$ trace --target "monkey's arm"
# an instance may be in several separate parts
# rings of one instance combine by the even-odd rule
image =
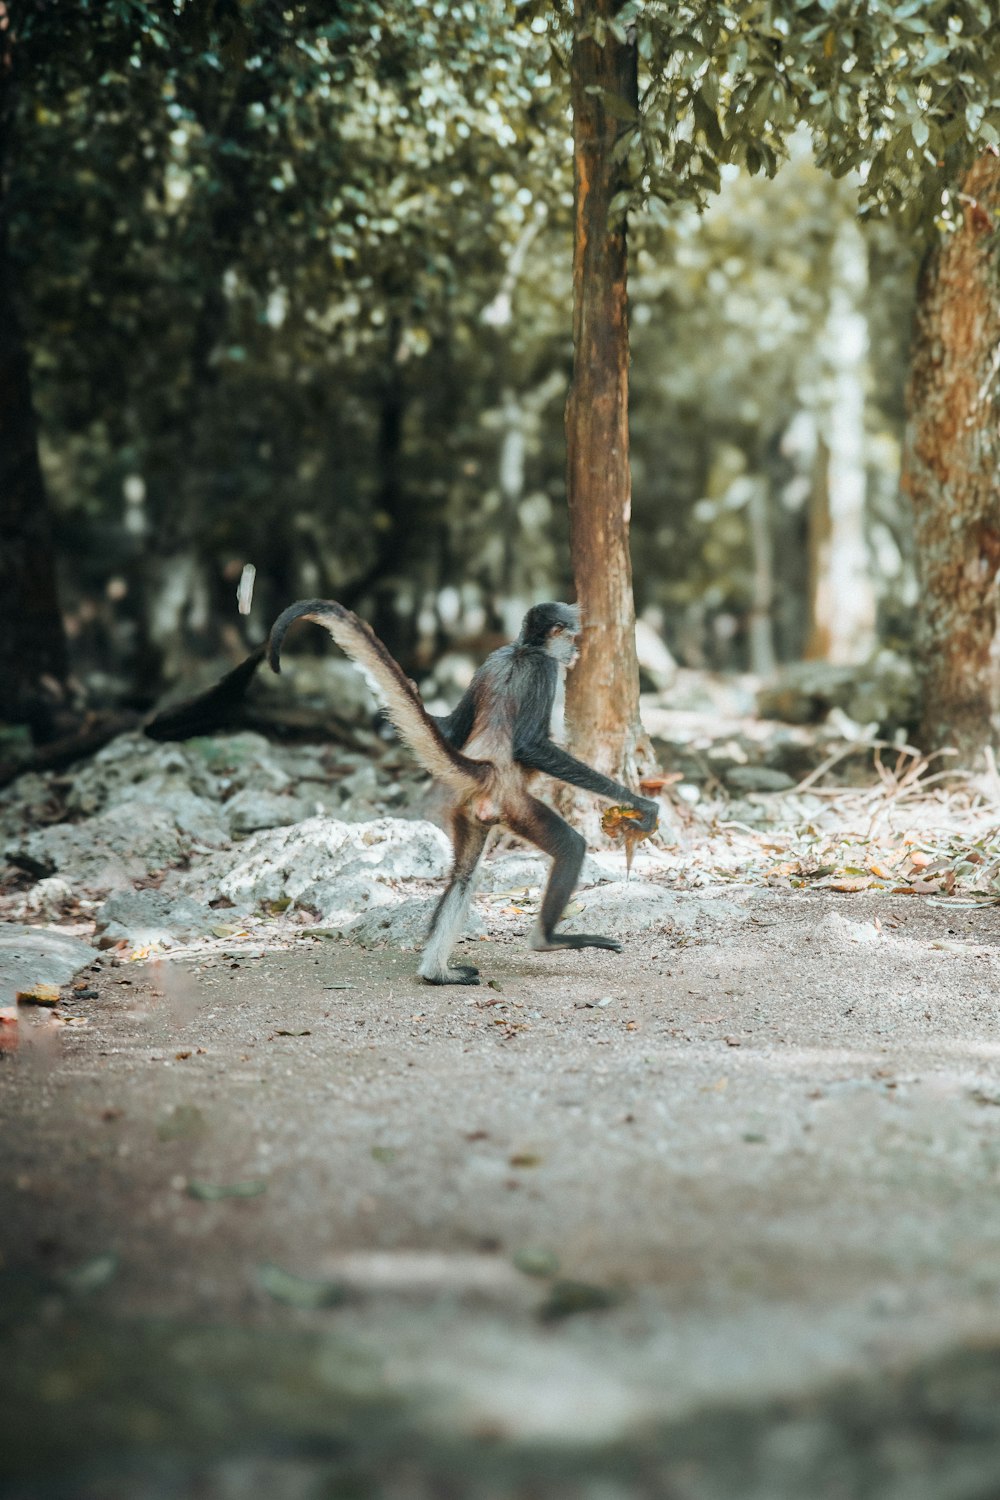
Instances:
[[[606,798],[631,806],[643,814],[636,826],[644,832],[653,832],[657,825],[659,808],[656,803],[617,783],[571,755],[549,739],[542,738],[515,740],[514,758],[520,764]]]
[[[466,689],[459,702],[450,714],[443,716],[431,716],[447,742],[457,749],[461,749],[468,739],[475,719],[475,701],[471,689]]]

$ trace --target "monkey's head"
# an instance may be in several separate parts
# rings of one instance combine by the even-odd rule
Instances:
[[[557,602],[547,602],[533,606],[525,616],[518,644],[542,649],[568,668],[574,665],[578,657],[577,641],[581,627],[578,606]]]

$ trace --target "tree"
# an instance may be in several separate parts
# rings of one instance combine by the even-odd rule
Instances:
[[[971,758],[1000,739],[1000,289],[997,236],[1000,225],[1000,157],[993,151],[982,154],[962,177],[953,226],[929,250],[921,274],[908,395],[909,418],[903,483],[914,505],[921,586],[919,620],[923,691],[922,743],[931,746],[954,745]]]
[[[628,426],[627,228],[620,201],[628,186],[627,166],[616,151],[625,121],[634,117],[638,102],[636,41],[617,19],[621,0],[577,0],[571,66],[574,158],[573,375],[566,411],[568,500],[573,571],[583,622],[580,662],[568,681],[567,720],[576,753],[614,779],[634,777],[639,736],[639,683],[634,638],[635,622],[629,538],[631,507]]]
[[[573,107],[588,114],[588,99],[599,98],[606,114],[632,123],[627,130],[604,131],[604,164],[628,162],[628,172],[609,204],[609,244],[629,207],[652,200],[667,209],[680,198],[702,200],[719,188],[721,164],[733,161],[773,176],[792,130],[804,122],[811,129],[819,163],[838,175],[863,167],[862,204],[870,212],[891,211],[916,224],[932,214],[957,167],[974,152],[998,143],[1000,33],[986,0],[906,0],[898,6],[890,0],[779,0],[762,7],[754,0],[642,5],[633,0],[617,5],[580,0],[573,63]],[[578,686],[572,704],[581,718],[583,690],[591,716],[613,711],[606,693],[622,671],[603,656],[604,683],[596,660]],[[639,95],[613,63],[635,27],[642,75]],[[618,309],[611,288],[624,284],[624,270],[609,260],[603,268],[607,328],[615,331]],[[609,576],[624,572],[627,533],[603,534]],[[577,249],[589,232],[577,210]],[[610,55],[603,69],[594,62],[594,47]]]
[[[111,538],[81,584],[102,589],[110,571],[127,594],[116,615],[128,610],[172,669],[218,643],[234,558],[256,561],[261,615],[291,589],[352,595],[404,647],[420,624],[423,652],[434,641],[435,600],[449,574],[475,572],[493,619],[502,563],[479,565],[485,549],[469,523],[485,510],[479,409],[499,400],[481,316],[537,200],[552,192],[550,242],[565,228],[569,162],[562,163],[563,106],[539,37],[500,0],[444,7],[439,0],[353,0],[339,7],[299,0],[281,7],[210,0],[173,7],[66,0],[66,5],[25,7],[34,96],[19,109],[18,213],[12,242],[23,269],[26,313],[56,494],[84,530],[103,524]],[[533,389],[565,363],[565,332],[546,311],[538,323],[519,321],[511,345],[512,369]],[[536,575],[539,552],[529,547],[515,586]],[[548,287],[550,254],[530,279]]]
[[[41,679],[49,678],[51,688],[64,681],[67,674],[66,640],[57,596],[51,517],[40,465],[28,359],[15,300],[9,253],[8,198],[10,128],[15,80],[16,43],[8,4],[0,0],[0,539],[0,719],[31,721],[38,737],[46,734],[52,694],[44,692]]]

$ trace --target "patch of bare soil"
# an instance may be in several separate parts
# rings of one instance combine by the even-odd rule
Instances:
[[[628,940],[625,954],[529,954],[516,912],[470,943],[485,980],[478,989],[421,987],[412,955],[290,931],[132,963],[99,958],[59,1010],[20,1007],[17,1045],[0,1060],[0,1299],[7,1378],[0,1413],[0,1492],[9,1497],[316,1497],[681,1497],[692,1500],[993,1495],[1000,1473],[1000,1025],[996,1000],[1000,912],[893,895],[900,882],[866,871],[860,893],[731,884],[677,894],[675,917]],[[794,864],[784,848],[761,853],[776,866]]]

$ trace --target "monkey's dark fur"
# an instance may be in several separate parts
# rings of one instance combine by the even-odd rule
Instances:
[[[518,640],[493,652],[477,671],[453,713],[440,719],[428,714],[415,689],[379,639],[364,622],[333,600],[309,600],[290,605],[273,625],[267,648],[271,669],[279,672],[281,644],[291,623],[302,618],[323,625],[347,654],[370,672],[385,697],[388,714],[425,768],[455,794],[451,815],[454,863],[449,883],[437,907],[418,972],[426,982],[438,984],[477,984],[479,971],[470,965],[450,965],[450,954],[464,926],[476,871],[491,829],[501,823],[554,858],[530,946],[538,950],[597,947],[621,951],[618,941],[598,935],[556,933],[556,926],[577,883],[586,847],[584,838],[528,789],[538,771],[638,810],[642,815],[636,826],[646,832],[656,828],[658,805],[608,778],[566,752],[550,738],[553,709],[567,670],[574,664],[580,624],[577,607],[557,602],[536,605],[527,612]]]

